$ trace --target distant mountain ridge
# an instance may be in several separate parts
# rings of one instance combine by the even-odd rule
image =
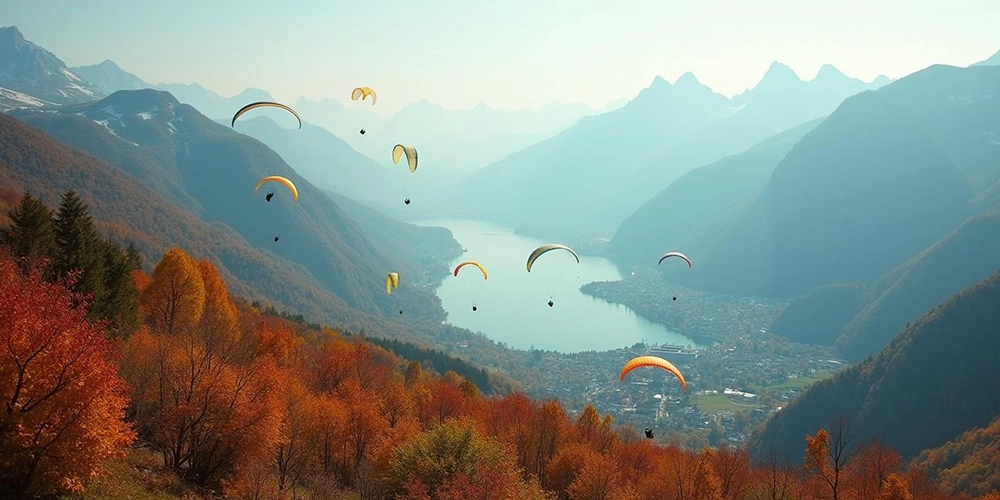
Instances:
[[[65,104],[92,101],[104,97],[106,93],[69,70],[61,60],[41,47],[25,39],[19,30],[14,26],[0,28],[0,89],[0,111],[15,107],[42,105],[48,103]],[[40,101],[36,103],[14,93],[32,97]]]
[[[787,66],[774,62],[756,87],[730,100],[714,92],[690,73],[683,74],[673,85],[659,77],[624,107],[601,115],[588,117],[561,133],[484,168],[462,186],[457,200],[475,203],[478,216],[521,227],[538,227],[536,232],[564,236],[602,235],[611,236],[625,219],[674,180],[693,169],[743,151],[777,133],[832,112],[842,99],[874,85],[848,78],[829,66],[810,82],[802,82]],[[539,213],[548,214],[549,224],[536,218]],[[570,183],[574,189],[560,189]]]
[[[975,202],[992,185],[978,180],[996,177],[1000,154],[989,131],[1000,127],[1000,101],[989,97],[1000,90],[1000,67],[963,68],[932,66],[880,89],[853,96],[794,146],[772,173],[765,188],[734,220],[705,237],[714,245],[694,256],[701,264],[677,279],[697,288],[734,294],[797,296],[829,283],[871,282],[923,250],[989,205]]]

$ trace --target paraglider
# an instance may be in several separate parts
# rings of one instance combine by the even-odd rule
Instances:
[[[459,271],[463,268],[467,266],[472,266],[478,269],[481,273],[483,277],[484,281],[488,279],[488,273],[484,266],[480,263],[476,261],[464,261],[456,266],[453,272],[454,277],[459,277]],[[473,303],[472,309],[474,312],[478,310],[477,304]]]
[[[654,435],[654,434],[652,429],[648,427],[644,429],[645,436],[649,439],[653,439]]]
[[[404,201],[405,204],[408,205],[412,202],[411,201],[410,198],[406,198]]]
[[[365,130],[363,127],[360,131],[360,134],[363,135],[367,132]]]
[[[623,367],[620,376],[620,380],[624,381],[625,376],[631,371],[637,368],[644,367],[652,367],[661,368],[673,374],[681,383],[683,390],[686,391],[686,382],[681,372],[670,362],[658,357],[645,355],[637,357],[627,362]]]
[[[275,235],[274,238],[274,242],[278,242],[279,240],[279,235]]]
[[[262,185],[268,182],[277,182],[286,186],[291,192],[295,201],[299,198],[297,189],[293,183],[286,178],[279,176],[268,176],[259,180],[254,189],[254,194],[256,194]]]
[[[398,288],[399,284],[399,277],[398,273],[394,272],[389,272],[386,277],[386,286],[385,284],[387,294],[391,294],[393,288]]]
[[[276,107],[285,110],[294,115],[298,122],[300,130],[302,127],[302,122],[300,116],[291,107],[275,102],[262,101],[260,102],[255,102],[241,108],[233,117],[231,123],[231,127],[235,127],[235,121],[243,114],[254,109],[262,107]]]
[[[356,87],[352,92],[351,100],[355,101],[359,99],[364,100],[371,96],[371,102],[373,106],[376,103],[377,95],[373,89],[369,87]],[[362,134],[364,133],[362,130]]]
[[[670,257],[676,257],[684,260],[688,265],[691,269],[692,264],[689,258],[683,254],[679,252],[668,252],[661,257],[658,262],[658,265],[663,263],[662,262],[666,259]]]
[[[534,262],[542,255],[550,251],[558,249],[569,251],[576,259],[578,264],[580,261],[579,257],[574,250],[567,246],[559,244],[546,244],[535,249],[529,256],[526,265],[527,272],[530,272]]]
[[[473,266],[479,269],[483,276],[484,280],[488,279],[488,273],[484,266],[476,261],[466,261],[457,265],[454,270],[453,275],[457,277],[461,269],[466,266]]]
[[[577,263],[581,263],[579,257],[574,250],[567,246],[560,244],[546,244],[537,248],[530,254],[526,263],[526,269],[530,274],[534,262],[542,255],[553,250],[564,250],[570,252],[575,258]],[[554,306],[554,302],[551,297],[552,292],[550,289],[550,299],[548,303],[549,308]]]
[[[417,170],[418,160],[417,152],[413,146],[398,144],[394,146],[392,153],[392,157],[394,164],[399,164],[401,157],[405,154],[409,166],[409,170],[413,173]]]
[[[274,192],[272,191],[273,192],[269,192],[265,197],[266,202],[270,202],[272,197],[274,196]]]
[[[675,301],[677,300],[677,296],[673,296],[672,300]]]

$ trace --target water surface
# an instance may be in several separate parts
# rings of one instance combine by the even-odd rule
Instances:
[[[452,262],[451,268],[465,260],[479,260],[490,274],[487,281],[475,267],[465,266],[456,277],[449,275],[437,290],[451,324],[484,333],[492,339],[517,348],[534,348],[567,352],[612,349],[629,346],[641,341],[701,347],[696,341],[637,315],[630,308],[587,295],[579,291],[581,285],[594,281],[621,280],[622,276],[612,262],[603,258],[582,256],[579,265],[570,253],[560,250],[551,251],[538,258],[529,274],[525,268],[526,259],[532,250],[545,243],[556,243],[514,234],[512,229],[486,222],[473,220],[449,219],[424,221],[419,225],[447,227],[466,252]],[[555,306],[546,305],[551,298]]]

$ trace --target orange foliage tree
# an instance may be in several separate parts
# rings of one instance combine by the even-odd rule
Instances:
[[[113,360],[114,346],[107,338],[103,323],[88,324],[85,307],[74,307],[84,299],[66,289],[72,285],[73,276],[65,283],[48,284],[37,274],[21,275],[12,260],[2,258],[0,265],[0,395],[4,403],[0,410],[0,483],[13,497],[81,490],[86,481],[100,474],[102,460],[122,453],[135,437],[124,419],[126,387]]]

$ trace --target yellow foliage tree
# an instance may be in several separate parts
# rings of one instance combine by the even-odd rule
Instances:
[[[906,479],[896,474],[890,474],[887,478],[881,493],[878,497],[878,500],[913,500],[913,496],[909,490]]]
[[[152,282],[147,286],[140,297],[140,301],[149,315],[148,321],[154,329],[171,335],[183,329],[196,326],[203,315],[205,300],[205,289],[201,273],[196,263],[180,248],[170,248],[154,269]]]

